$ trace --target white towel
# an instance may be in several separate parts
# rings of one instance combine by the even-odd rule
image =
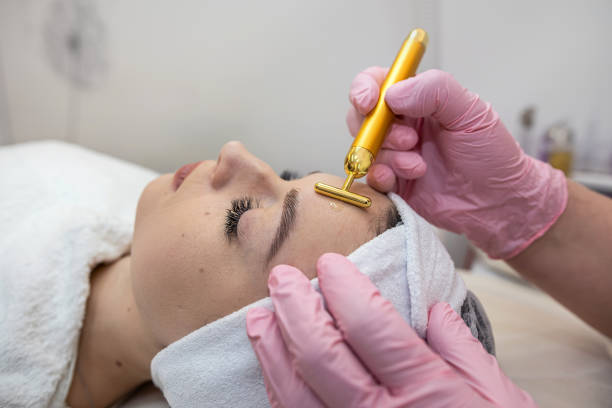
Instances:
[[[153,381],[161,389],[172,407],[265,407],[269,405],[261,371],[246,334],[245,318],[247,310],[255,306],[263,306],[273,309],[270,298],[265,298],[205,326],[170,345],[155,356],[151,365]],[[403,224],[386,231],[360,247],[348,257],[351,261],[374,282],[384,296],[391,301],[399,312],[421,337],[426,337],[427,315],[430,306],[439,301],[447,301],[458,313],[466,296],[466,289],[461,279],[455,271],[451,259],[430,225],[412,210],[401,198],[392,193],[391,198],[400,212]],[[318,291],[318,284],[315,278],[312,283]]]
[[[0,262],[0,407],[63,407],[72,379],[80,332],[89,290],[89,274],[94,265],[119,258],[130,249],[137,200],[146,183],[156,177],[156,173],[122,161],[62,142],[36,142],[0,148]]]

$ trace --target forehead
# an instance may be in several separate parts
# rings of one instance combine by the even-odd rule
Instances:
[[[372,206],[366,210],[316,193],[314,189],[314,184],[319,181],[332,185],[341,186],[343,180],[339,177],[320,173],[308,176],[301,179],[292,181],[293,187],[299,189],[299,195],[298,214],[293,232],[277,256],[273,258],[271,264],[287,263],[299,268],[310,277],[315,276],[314,267],[317,257],[326,252],[335,252],[347,255],[364,243],[373,238],[375,234],[372,225],[386,210],[391,203],[386,196],[376,192],[366,185],[361,183],[355,183],[351,190],[371,198]]]
[[[344,179],[330,174],[320,173],[315,173],[295,181],[300,187],[307,199],[313,200],[313,203],[323,204],[340,214],[346,210],[353,216],[365,219],[371,219],[376,217],[388,207],[391,203],[390,199],[385,195],[378,192],[363,182],[355,181],[349,191],[372,198],[372,205],[368,208],[361,208],[336,199],[321,195],[314,191],[314,186],[316,182],[320,182],[341,188]]]

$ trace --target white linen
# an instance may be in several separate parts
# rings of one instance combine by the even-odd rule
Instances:
[[[114,260],[129,251],[132,235],[137,200],[146,183],[158,175],[154,172],[86,149],[60,142],[50,141],[7,146],[0,148],[0,260],[0,407],[63,407],[71,383],[86,302],[89,292],[89,274],[97,264]]]

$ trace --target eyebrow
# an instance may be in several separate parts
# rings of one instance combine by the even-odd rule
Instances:
[[[274,240],[272,242],[267,258],[267,263],[276,255],[294,227],[297,214],[298,202],[299,204],[298,195],[298,189],[291,189],[284,197],[280,223],[277,229]]]

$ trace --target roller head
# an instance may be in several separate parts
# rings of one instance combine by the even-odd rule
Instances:
[[[371,206],[371,199],[367,197],[349,191],[354,179],[362,177],[366,175],[375,157],[366,149],[359,147],[351,147],[345,159],[345,170],[347,177],[342,188],[337,188],[320,182],[315,184],[315,191],[320,194],[346,202],[362,208],[366,208]]]
[[[371,199],[367,197],[348,191],[348,189],[342,189],[327,185],[319,182],[315,184],[315,191],[320,194],[343,201],[344,202],[363,208],[371,207]]]

